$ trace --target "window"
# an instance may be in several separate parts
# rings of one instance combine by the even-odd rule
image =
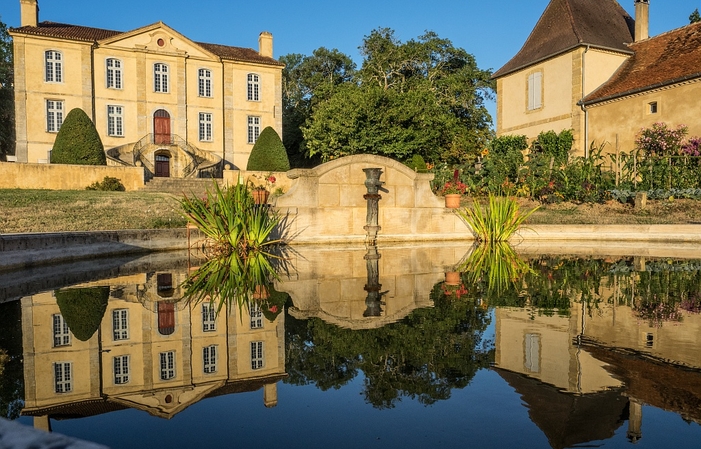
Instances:
[[[203,328],[203,332],[211,332],[216,330],[215,313],[215,309],[214,304],[210,303],[203,303],[202,308]]]
[[[255,144],[257,139],[260,134],[260,117],[252,116],[248,116],[248,144]]]
[[[216,372],[217,366],[217,356],[216,345],[212,345],[203,348],[203,371],[208,374]]]
[[[55,100],[47,100],[46,103],[47,131],[50,132],[57,133],[62,125],[63,120],[64,102]]]
[[[536,72],[528,75],[528,110],[534,110],[538,109],[542,107],[542,72]]]
[[[251,366],[253,370],[259,369],[263,367],[263,341],[258,341],[256,342],[251,342]]]
[[[108,135],[111,136],[124,137],[123,126],[123,106],[108,105]]]
[[[212,141],[212,113],[204,113],[200,112],[199,115],[199,141]]]
[[[167,93],[169,92],[168,77],[168,66],[159,62],[154,65],[154,92]]]
[[[61,314],[55,314],[52,316],[53,320],[53,347],[68,346],[71,344],[71,336],[69,328],[65,320]]]
[[[114,381],[115,385],[125,384],[129,382],[129,355],[121,355],[113,358],[114,376]]]
[[[540,348],[540,335],[536,334],[529,334],[531,333],[525,335],[525,354],[524,367],[527,372],[538,373],[540,372],[539,362],[540,358],[539,352]]]
[[[59,51],[50,50],[45,52],[45,82],[54,82],[58,83],[62,82],[62,55]]]
[[[248,74],[247,79],[247,101],[260,101],[260,89],[259,76],[256,74]]]
[[[116,341],[129,339],[128,324],[128,309],[117,309],[112,312],[113,334],[113,339]]]
[[[54,373],[55,393],[66,393],[72,391],[72,362],[57,362],[53,364],[54,366]]]
[[[251,304],[250,309],[250,323],[251,329],[259,329],[263,328],[263,316],[261,308],[259,304]]]
[[[175,351],[169,351],[160,353],[160,380],[170,380],[175,378]]]
[[[199,69],[198,74],[199,83],[198,86],[198,95],[202,97],[212,97],[212,91],[211,87],[212,83],[212,78],[211,71],[207,69]]]
[[[648,113],[651,114],[656,114],[658,111],[658,103],[656,102],[652,102],[648,103]]]
[[[122,89],[122,63],[119,59],[109,58],[106,61],[106,88]]]

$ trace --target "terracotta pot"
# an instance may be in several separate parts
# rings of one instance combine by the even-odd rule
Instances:
[[[266,204],[269,196],[270,192],[266,190],[252,190],[252,194],[255,204]]]
[[[254,300],[255,299],[268,299],[270,295],[268,289],[265,287],[260,285],[256,285],[252,296]]]
[[[460,206],[461,194],[446,194],[444,198],[445,198],[445,207],[448,208],[459,208]]]
[[[458,272],[446,272],[445,275],[445,281],[446,285],[450,285],[455,286],[459,285],[460,281],[460,273]]]

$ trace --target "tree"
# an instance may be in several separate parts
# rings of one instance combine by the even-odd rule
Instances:
[[[94,124],[82,109],[76,108],[68,113],[56,137],[53,148],[51,152],[51,163],[64,164],[93,165],[106,165],[106,158],[103,145]]]
[[[313,52],[312,56],[304,56],[300,54],[291,54],[283,56],[279,60],[285,64],[283,72],[283,133],[282,140],[288,152],[289,158],[293,167],[312,166],[319,163],[319,158],[310,158],[305,152],[303,144],[303,137],[301,129],[310,116],[312,110],[315,105],[331,96],[335,86],[351,81],[353,75],[355,71],[355,65],[350,57],[335,49],[329,50],[322,47]]]
[[[258,137],[249,157],[247,165],[247,170],[260,171],[286,171],[290,169],[290,163],[284,146],[277,132],[271,127],[266,127]]]
[[[696,8],[689,17],[689,20],[690,24],[698,22],[701,22],[701,15],[699,12],[698,8]]]
[[[7,25],[0,21],[0,160],[6,160],[7,154],[14,154],[15,144],[14,100],[13,73],[13,51],[12,42],[7,30]]]
[[[110,287],[89,287],[87,288],[65,289],[55,291],[56,300],[60,311],[68,326],[73,335],[80,341],[88,341],[99,327],[107,307],[110,291]]]
[[[379,154],[405,161],[417,153],[429,162],[468,162],[476,158],[492,136],[491,119],[483,102],[492,97],[494,87],[490,72],[478,68],[473,56],[432,32],[428,32],[417,39],[403,43],[396,39],[392,30],[383,28],[372,31],[364,40],[360,50],[364,59],[361,69],[348,81],[337,86],[328,97],[314,105],[303,129],[304,146],[310,155],[318,155],[324,160],[357,153]]]

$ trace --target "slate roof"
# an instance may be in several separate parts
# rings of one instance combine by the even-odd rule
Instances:
[[[51,37],[97,43],[101,40],[113,37],[123,33],[124,32],[53,22],[46,21],[39,23],[37,27],[29,26],[13,28],[10,31],[17,34],[24,34]],[[273,58],[263,57],[254,49],[222,45],[196,42],[196,44],[223,59],[272,65],[285,66]]]
[[[519,52],[501,68],[495,72],[492,78],[498,78],[574,48],[585,45],[627,53],[631,53],[626,44],[634,42],[634,21],[616,0],[551,0],[528,38]]]
[[[634,52],[608,81],[586,97],[583,101],[585,105],[613,99],[632,94],[692,79],[701,77],[701,21],[630,45],[630,49]]]

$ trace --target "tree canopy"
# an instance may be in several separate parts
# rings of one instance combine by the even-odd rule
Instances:
[[[68,113],[56,137],[51,154],[51,163],[66,164],[91,165],[106,165],[106,158],[103,145],[99,135],[92,121],[82,109],[75,108]]]
[[[283,84],[285,135],[287,148],[324,161],[347,155],[362,153],[382,155],[406,162],[417,154],[429,162],[464,162],[476,158],[492,136],[491,120],[484,103],[494,94],[490,71],[479,69],[473,56],[432,32],[406,42],[399,41],[390,28],[379,28],[366,35],[360,48],[363,59],[361,68],[357,70],[349,57],[335,50],[318,49],[310,58],[292,54],[280,59],[287,64]]]
[[[0,160],[5,160],[6,156],[14,153],[15,145],[14,114],[13,62],[13,50],[12,41],[8,33],[6,24],[0,21]]]
[[[701,22],[701,14],[699,14],[699,12],[698,8],[696,8],[689,17],[689,21],[691,25],[691,23]]]

